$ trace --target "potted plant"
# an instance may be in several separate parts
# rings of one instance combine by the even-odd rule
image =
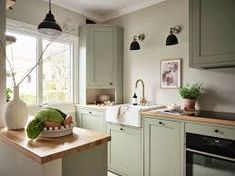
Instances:
[[[7,88],[6,91],[6,102],[9,102],[11,98],[11,94],[14,92],[9,88]]]
[[[186,85],[181,88],[179,88],[179,93],[184,100],[185,100],[184,103],[184,110],[189,111],[195,110],[195,104],[200,94],[202,86],[202,83],[198,82],[200,83],[196,83],[191,85],[187,83]]]

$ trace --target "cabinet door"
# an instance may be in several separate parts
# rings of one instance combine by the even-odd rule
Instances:
[[[109,156],[108,160],[109,164],[109,169],[114,172],[123,176],[142,176],[142,157],[141,136],[141,129],[128,127],[125,127],[117,125],[110,125],[109,123],[108,128],[108,132],[111,136],[112,140],[109,144]]]
[[[90,50],[88,61],[88,74],[87,72],[88,78],[88,87],[102,88],[113,87],[114,85],[114,72],[115,74],[114,67],[114,46],[114,28],[111,26],[90,26]]]
[[[106,128],[105,123],[104,114],[105,113],[92,110],[80,110],[79,113],[79,127],[96,131],[105,132],[106,132]]]
[[[146,118],[144,121],[144,154],[145,158],[144,159],[145,163],[144,168],[145,172],[145,176],[183,176],[182,167],[182,160],[183,142],[181,132],[181,123],[177,122],[161,120]]]
[[[213,68],[226,67],[235,66],[235,43],[234,45],[235,37],[234,29],[235,27],[235,12],[234,14],[235,6],[235,0],[190,0],[190,49],[190,67]]]

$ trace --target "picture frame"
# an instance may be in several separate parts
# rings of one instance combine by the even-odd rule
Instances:
[[[161,60],[160,65],[160,84],[161,88],[172,89],[176,89],[181,87],[182,75],[182,59],[180,59],[176,58],[178,59],[173,59]]]

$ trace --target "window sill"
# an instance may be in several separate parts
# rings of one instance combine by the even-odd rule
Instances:
[[[75,108],[75,104],[71,103],[59,103],[61,104],[56,104],[50,105],[50,103],[48,107],[55,108],[56,108],[66,113],[75,113],[76,109]],[[38,105],[29,105],[28,107],[29,115],[34,115],[40,110],[44,108],[45,108],[47,107],[43,107]]]

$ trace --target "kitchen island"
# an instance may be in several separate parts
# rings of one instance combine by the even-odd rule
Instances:
[[[14,131],[8,131],[4,128],[0,129],[0,176],[16,176],[20,175],[25,176],[92,176],[107,176],[107,142],[111,140],[110,136],[105,134],[75,127],[73,130],[73,134],[58,138],[39,138],[33,141],[27,138],[27,136],[24,130]]]

